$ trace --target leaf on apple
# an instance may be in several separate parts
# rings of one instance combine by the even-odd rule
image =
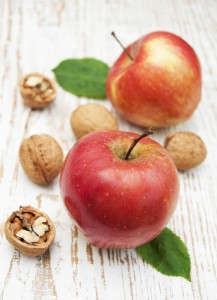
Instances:
[[[85,97],[89,98],[102,99],[106,98],[106,93],[105,84],[109,69],[108,65],[98,60],[91,58],[86,58],[82,59],[68,59],[61,62],[57,67],[52,70],[54,73],[57,81],[62,88],[67,91],[78,96]]]
[[[187,248],[180,238],[173,233],[169,228],[165,228],[160,235],[150,242],[146,244],[140,246],[136,248],[137,253],[148,263],[152,265],[156,269],[160,272],[166,275],[171,276],[178,276],[183,277],[189,281],[191,281],[190,272],[190,265],[191,267],[190,259]]]

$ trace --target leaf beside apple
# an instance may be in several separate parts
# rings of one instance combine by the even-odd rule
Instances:
[[[150,242],[146,244],[140,246],[136,248],[137,253],[148,263],[153,267],[163,274],[170,276],[177,276],[182,277],[191,282],[190,271],[190,257],[187,249],[185,245],[179,237],[172,232],[169,228],[165,228],[157,237]]]
[[[52,70],[54,73],[57,81],[62,88],[67,91],[78,96],[83,97],[99,99],[106,99],[106,90],[105,86],[106,80],[109,70],[108,65],[96,59],[92,58],[84,58],[82,59],[68,59],[63,61],[59,63],[59,65]]]

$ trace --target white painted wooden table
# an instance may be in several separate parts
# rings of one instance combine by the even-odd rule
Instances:
[[[15,299],[82,299],[107,299],[111,300],[134,299],[208,299],[212,300],[217,299],[217,163],[216,155],[217,97],[217,0],[211,0],[153,0],[124,0],[109,1],[85,0],[0,0],[0,7],[0,299],[8,300]],[[159,29],[171,31],[182,36],[194,47],[201,60],[203,73],[203,90],[202,101],[192,119],[178,127],[155,131],[154,138],[162,143],[167,133],[174,130],[191,130],[203,137],[208,149],[208,156],[204,164],[188,172],[180,173],[181,189],[180,201],[176,211],[168,226],[184,240],[189,250],[192,262],[191,283],[183,279],[163,276],[141,260],[134,250],[123,251],[101,250],[91,247],[69,218],[59,194],[58,178],[47,188],[35,185],[28,180],[18,162],[18,148],[23,138],[36,133],[47,133],[53,135],[61,144],[66,154],[75,141],[69,125],[69,114],[79,105],[87,102],[85,98],[80,99],[59,89],[56,103],[43,111],[32,111],[23,105],[19,92],[17,83],[19,78],[28,72],[37,71],[53,77],[51,70],[63,59],[75,57],[94,57],[104,61],[111,65],[120,53],[120,48],[109,34],[114,29],[125,45],[144,34]],[[53,245],[45,255],[37,258],[28,258],[16,251],[6,240],[4,234],[4,223],[8,215],[20,206],[29,204],[37,207],[50,215],[56,226],[57,234]],[[120,119],[120,130],[129,130],[141,133],[142,129]],[[113,110],[109,102],[105,100],[102,104]]]

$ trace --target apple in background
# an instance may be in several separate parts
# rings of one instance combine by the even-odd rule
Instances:
[[[192,47],[188,44],[180,37],[172,33],[159,31],[151,33],[142,37],[127,47],[110,70],[107,79],[106,87],[108,97],[120,114],[129,121],[137,125],[142,126],[164,127],[178,124],[190,118],[199,103],[201,96],[201,88],[202,84],[200,63],[196,54]],[[131,58],[126,53],[127,51]]]
[[[178,199],[179,185],[176,167],[162,146],[150,138],[144,138],[135,146],[127,160],[125,158],[126,154],[132,143],[139,135],[134,133],[117,131],[98,131],[84,136],[77,142],[69,152],[65,160],[60,179],[61,194],[69,213],[92,245],[101,248],[134,248],[155,238],[164,228],[174,211]]]

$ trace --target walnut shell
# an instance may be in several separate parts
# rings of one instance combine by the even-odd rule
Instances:
[[[207,152],[205,144],[199,136],[192,132],[175,132],[171,133],[166,137],[164,145],[170,156],[179,170],[188,170],[201,164],[204,160],[206,158]]]
[[[113,116],[111,112],[107,110],[104,106],[98,104],[90,103],[92,104],[88,104],[79,106],[76,110],[72,112],[70,120],[71,126],[72,129],[76,137],[79,138],[88,133],[99,130],[116,130],[118,129],[118,125],[117,121]]]
[[[56,97],[56,92],[57,92],[55,84],[47,77],[42,74],[38,73],[32,73],[25,76],[20,80],[19,84],[21,95],[22,95],[24,104],[34,109],[41,109],[47,106],[53,102]]]
[[[61,148],[57,141],[52,137],[45,134],[39,135],[33,135],[23,141],[20,146],[19,153],[19,159],[22,166],[24,170],[30,179],[34,182],[41,185],[46,185],[52,181],[59,173],[61,169],[63,162],[63,153]]]
[[[42,212],[37,209],[30,206],[27,206],[19,208],[21,209],[11,214],[6,221],[5,226],[5,235],[8,241],[13,245],[22,253],[29,256],[37,256],[42,254],[48,249],[52,242],[55,236],[55,228],[53,223],[49,216],[43,212]],[[40,236],[38,242],[26,242],[24,239],[17,236],[17,232],[23,228],[27,233],[31,229],[33,222],[40,217],[44,217],[46,220],[46,224],[48,225],[48,229],[43,236]],[[26,230],[27,226],[31,226],[29,230]]]

